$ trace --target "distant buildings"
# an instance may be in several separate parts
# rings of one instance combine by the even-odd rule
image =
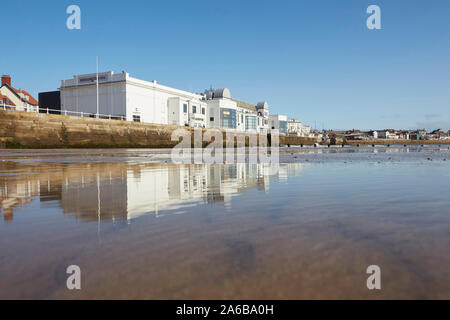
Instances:
[[[378,131],[378,138],[380,139],[395,140],[399,139],[398,135],[397,135],[395,130],[391,129],[386,130]]]
[[[38,101],[31,96],[27,91],[20,89],[16,89],[12,86],[11,77],[12,76],[6,75],[1,76],[0,99],[0,106],[6,109],[29,112],[38,112]]]
[[[450,134],[441,129],[435,130],[429,133],[425,130],[401,130],[388,129],[375,131],[377,130],[366,131],[354,130],[342,132],[331,132],[336,136],[342,137],[348,140],[370,140],[374,139],[393,140],[441,140],[450,139]]]
[[[311,128],[308,126],[303,124],[300,120],[296,119],[288,119],[287,122],[287,133],[288,135],[304,137],[310,137],[311,133]]]
[[[201,93],[194,93],[165,86],[153,81],[149,82],[132,77],[124,71],[118,74],[110,72],[75,75],[72,79],[62,80],[59,91],[43,92],[39,94],[39,102],[25,90],[12,88],[11,77],[7,75],[2,75],[0,91],[0,108],[5,110],[51,113],[87,117],[94,117],[125,120],[129,121],[203,128],[212,128],[264,134],[276,131],[283,135],[327,139],[331,136],[353,140],[383,139],[388,140],[439,140],[450,139],[450,132],[438,129],[429,133],[425,130],[396,130],[392,129],[363,131],[358,130],[321,132],[310,128],[297,119],[289,118],[285,115],[277,114],[271,115],[268,103],[264,101],[255,104],[233,98],[228,88],[209,89]]]

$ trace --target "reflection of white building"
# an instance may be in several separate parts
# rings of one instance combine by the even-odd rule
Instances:
[[[268,190],[271,171],[271,164],[248,164],[243,163],[232,165],[197,165],[161,166],[157,168],[141,168],[139,175],[133,170],[127,170],[127,220],[133,219],[150,212],[160,215],[163,210],[175,213],[182,213],[184,208],[208,202],[223,202],[227,207],[231,205],[231,198],[243,191],[255,187],[261,190]],[[281,164],[276,174],[278,178],[284,180],[290,177],[299,175],[304,164]]]
[[[158,164],[125,166],[117,164],[82,166],[82,170],[77,169],[65,171],[61,175],[33,177],[23,181],[11,181],[0,185],[0,207],[6,220],[11,220],[14,207],[29,203],[39,195],[41,203],[48,201],[59,201],[64,214],[73,216],[82,221],[93,222],[130,220],[149,213],[159,216],[170,213],[179,214],[185,212],[187,208],[207,203],[222,203],[227,207],[231,207],[233,197],[251,189],[268,191],[270,178],[275,176],[282,180],[299,175],[304,164],[283,164],[274,166],[269,164],[248,164],[242,163],[231,165],[172,165]]]
[[[32,202],[39,193],[40,181],[35,179],[31,180],[26,181],[13,181],[8,184],[6,183],[0,184],[0,210],[3,214],[3,219],[6,221],[13,221],[14,207],[19,206],[24,206]]]

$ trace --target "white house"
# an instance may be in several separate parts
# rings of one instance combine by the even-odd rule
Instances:
[[[311,128],[308,126],[302,123],[300,120],[296,119],[288,119],[287,124],[287,134],[295,136],[305,137],[309,137],[311,133]]]
[[[395,132],[395,130],[389,129],[390,130],[386,130],[378,131],[377,135],[379,139],[383,139],[394,140],[398,139],[398,137]]]
[[[110,71],[98,74],[98,114],[103,115],[110,115],[124,118],[128,121],[145,122],[163,124],[188,125],[206,127],[207,110],[202,95],[189,92],[161,85],[154,81],[150,82],[131,77],[127,72],[116,74]],[[97,74],[74,75],[73,79],[62,80],[61,87],[61,110],[80,112],[94,116],[97,114]]]

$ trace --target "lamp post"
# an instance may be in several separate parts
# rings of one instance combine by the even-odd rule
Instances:
[[[97,109],[96,118],[99,118],[99,84],[98,67],[98,55],[96,58],[96,91]]]

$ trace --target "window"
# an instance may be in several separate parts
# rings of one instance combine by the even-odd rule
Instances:
[[[188,112],[188,105],[187,104],[183,104],[183,112],[186,113]]]
[[[236,127],[236,110],[230,109],[225,109],[221,110],[221,126],[222,128],[235,129]]]
[[[256,130],[256,116],[246,116],[246,122],[245,126],[246,130]]]
[[[140,117],[139,115],[133,115],[133,122],[141,122]]]
[[[210,117],[210,121],[213,122],[214,122],[214,117]]]
[[[202,115],[205,115],[205,108],[201,108],[201,111]]]
[[[287,134],[287,122],[285,121],[279,121],[279,133],[283,134]]]
[[[192,113],[194,113],[195,115],[197,107],[195,106],[193,106],[192,109]]]

